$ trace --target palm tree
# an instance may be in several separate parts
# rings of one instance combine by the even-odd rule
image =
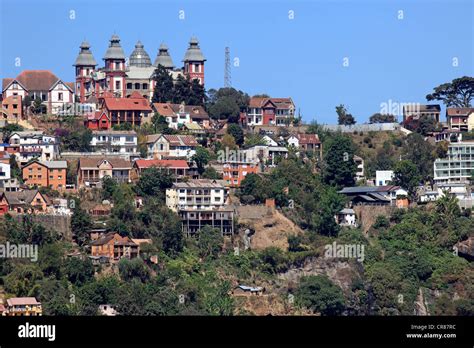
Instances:
[[[455,196],[450,194],[446,191],[443,191],[443,196],[436,201],[436,210],[438,214],[442,217],[442,220],[449,224],[453,222],[456,217],[460,215],[461,212],[458,204],[458,200]]]

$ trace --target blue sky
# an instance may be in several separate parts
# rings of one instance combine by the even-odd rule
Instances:
[[[232,59],[238,58],[240,65],[232,68],[232,85],[251,94],[266,93],[277,98],[291,96],[306,121],[316,120],[321,123],[336,123],[335,106],[343,102],[360,123],[366,122],[369,116],[380,111],[382,103],[426,102],[425,97],[435,86],[464,75],[474,76],[474,0],[364,0],[304,1],[294,0],[268,1],[220,1],[68,0],[0,0],[0,77],[13,77],[25,69],[49,69],[65,81],[74,81],[73,64],[82,40],[88,39],[96,60],[101,64],[110,37],[114,32],[120,35],[122,46],[129,56],[137,40],[141,40],[153,61],[161,41],[168,45],[175,65],[181,64],[190,36],[197,35],[206,59],[206,89],[223,87],[224,61],[224,48],[229,45]],[[16,57],[21,58],[21,67],[14,66]],[[179,18],[180,10],[184,10],[185,20]],[[72,10],[76,18],[69,18]],[[457,58],[458,66],[452,66]],[[295,17],[290,19],[291,10]]]

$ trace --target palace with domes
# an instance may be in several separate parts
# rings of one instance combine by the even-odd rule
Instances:
[[[204,86],[204,64],[206,60],[199,46],[198,40],[194,37],[190,38],[189,46],[182,61],[184,65],[180,68],[176,68],[170,55],[168,48],[165,44],[161,44],[153,64],[141,41],[136,42],[135,48],[127,60],[123,49],[120,44],[120,38],[115,34],[111,37],[109,46],[103,58],[105,67],[99,68],[90,48],[89,43],[84,41],[80,46],[80,51],[74,64],[76,71],[75,91],[77,100],[81,103],[89,102],[94,100],[108,92],[118,97],[128,97],[135,92],[150,100],[153,94],[154,86],[153,76],[156,68],[160,65],[167,69],[174,80],[181,75],[197,80]]]

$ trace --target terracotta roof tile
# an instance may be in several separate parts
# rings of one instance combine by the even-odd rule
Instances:
[[[188,163],[184,160],[168,160],[144,159],[140,159],[135,161],[136,166],[141,169],[143,169],[153,167],[167,167],[175,169],[187,169],[189,168]]]
[[[24,86],[27,90],[32,91],[47,91],[60,79],[54,74],[48,70],[24,70],[14,79]],[[6,87],[4,84],[4,88]],[[5,78],[4,83],[5,85]]]
[[[152,110],[149,104],[147,99],[137,95],[133,95],[128,98],[105,97],[103,98],[105,106],[108,110],[120,110],[141,111],[146,111],[151,112]]]

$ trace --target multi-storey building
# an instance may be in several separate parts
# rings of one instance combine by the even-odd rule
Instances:
[[[120,44],[120,38],[115,34],[111,37],[109,46],[104,56],[104,67],[97,69],[97,63],[94,58],[88,42],[83,42],[80,47],[80,52],[74,64],[76,71],[76,78],[75,89],[80,102],[85,103],[90,97],[99,97],[106,92],[110,92],[117,97],[131,96],[135,91],[148,100],[152,98],[154,87],[154,71],[161,64],[175,80],[180,75],[188,76],[204,85],[204,65],[205,59],[200,49],[198,41],[195,37],[191,39],[183,61],[184,65],[182,69],[175,69],[174,65],[166,45],[161,44],[158,54],[153,65],[142,43],[138,41],[127,63],[125,54]]]
[[[228,206],[228,190],[221,181],[215,180],[191,180],[186,182],[175,183],[172,188],[166,190],[166,205],[172,210],[178,213],[182,221],[182,229],[185,234],[189,236],[198,233],[201,228],[207,225],[218,229],[223,234],[233,234],[234,228],[234,209]]]
[[[147,142],[148,158],[160,159],[171,158],[185,158],[190,159],[196,152],[196,148],[198,144],[195,138],[189,135],[176,135],[154,134],[147,136]]]
[[[60,79],[49,70],[25,70],[15,78],[4,78],[2,93],[4,99],[13,96],[19,96],[24,100],[27,95],[33,100],[40,98],[46,107],[48,113],[56,114],[60,111],[66,108],[66,105],[74,103],[74,95],[73,84],[65,82]]]
[[[137,133],[134,131],[118,131],[109,130],[105,131],[92,131],[92,139],[90,144],[94,152],[102,152],[107,153],[111,152],[126,153],[136,154],[138,145],[137,140]]]
[[[450,130],[455,130],[465,132],[474,130],[474,108],[447,108],[446,113],[447,122]]]
[[[114,232],[110,232],[100,238],[96,240],[91,243],[91,256],[96,257],[106,257],[110,262],[118,261],[123,258],[132,259],[138,257],[139,253],[139,244],[135,243],[132,239],[126,236],[124,237],[120,236],[119,234]]]
[[[6,121],[10,123],[18,123],[18,121],[22,119],[23,115],[23,108],[22,97],[19,95],[12,95],[2,100],[2,107],[5,112],[6,112],[7,118],[6,116]]]
[[[26,164],[22,169],[22,176],[25,183],[30,186],[43,187],[47,187],[56,190],[63,190],[66,186],[66,181],[67,161],[33,161]]]
[[[223,165],[223,180],[225,180],[230,187],[240,187],[241,182],[243,181],[248,174],[253,173],[258,173],[258,167],[255,163],[244,161],[226,161]]]
[[[289,145],[293,145],[297,149],[304,151],[310,151],[318,153],[319,158],[322,159],[322,144],[317,134],[310,134],[299,133],[290,136],[287,141]]]
[[[474,172],[474,141],[464,141],[449,144],[448,148],[447,157],[442,159],[436,159],[434,163],[434,181],[437,183],[468,183]]]
[[[438,123],[439,122],[440,112],[441,110],[440,105],[436,104],[432,105],[423,105],[414,103],[416,104],[403,105],[403,123],[410,120],[417,120],[423,117],[427,117],[433,120]]]
[[[240,114],[240,122],[244,125],[248,126],[263,125],[269,125],[288,126],[292,121],[295,114],[295,106],[291,98],[277,98],[251,97],[248,108]]]
[[[7,303],[5,315],[8,316],[42,316],[42,308],[41,303],[37,301],[35,297],[17,297],[15,298],[11,298],[7,300]]]
[[[59,155],[59,145],[56,137],[52,136],[46,135],[41,131],[19,131],[11,134],[8,140],[10,145],[10,150],[15,154],[17,161],[22,166],[33,159],[38,159],[44,161],[48,161],[56,159]]]
[[[84,157],[86,158],[80,158],[78,165],[77,186],[78,188],[83,187],[97,187],[105,177],[109,177],[119,182],[130,182],[130,172],[132,168],[130,162],[121,158],[108,157],[92,158]]]

